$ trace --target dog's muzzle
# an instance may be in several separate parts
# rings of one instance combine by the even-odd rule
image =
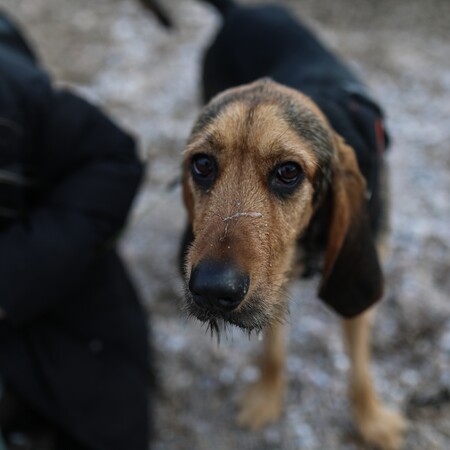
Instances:
[[[198,263],[192,270],[189,282],[189,289],[192,295],[193,300],[199,308],[213,312],[230,312],[236,309],[241,303],[248,291],[249,287],[250,279],[248,274],[241,271],[232,263],[226,261],[216,260],[205,260]]]

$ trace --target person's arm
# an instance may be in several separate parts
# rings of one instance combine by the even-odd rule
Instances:
[[[62,92],[52,96],[42,135],[42,144],[38,160],[42,176],[51,186],[41,203],[23,220],[10,225],[0,233],[0,307],[8,319],[16,323],[24,322],[74,294],[90,276],[99,258],[123,226],[129,209],[142,175],[142,164],[137,160],[133,140],[121,131],[94,107],[69,93]]]

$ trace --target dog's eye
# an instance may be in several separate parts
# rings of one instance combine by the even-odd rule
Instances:
[[[273,192],[281,197],[285,197],[288,196],[294,192],[296,187],[300,184],[303,179],[304,175],[302,170],[300,166],[296,163],[292,162],[286,162],[276,167],[272,173],[270,178],[270,182],[271,188]]]
[[[297,183],[300,173],[300,169],[298,165],[293,163],[287,163],[280,166],[276,169],[276,181],[281,184],[283,184],[287,186],[291,186]]]
[[[204,154],[197,154],[192,158],[191,165],[191,171],[194,179],[197,183],[203,187],[207,188],[211,186],[215,180],[217,171],[217,166],[215,160],[212,156]]]

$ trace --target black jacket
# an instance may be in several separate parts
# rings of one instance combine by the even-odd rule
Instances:
[[[15,28],[0,16],[0,308],[6,312],[6,319],[0,320],[0,375],[26,402],[88,448],[100,450],[145,450],[148,444],[147,392],[149,373],[146,320],[127,275],[114,249],[114,242],[124,223],[144,170],[136,156],[134,142],[97,109],[71,93],[53,89],[48,78]]]

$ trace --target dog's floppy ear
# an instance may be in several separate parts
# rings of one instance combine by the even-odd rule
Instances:
[[[345,144],[342,138],[336,135],[332,186],[328,237],[321,285],[319,289],[319,297],[344,317],[348,318],[355,317],[381,298],[383,291],[383,279],[373,236],[369,222],[365,197],[366,183],[360,171],[352,148]]]

